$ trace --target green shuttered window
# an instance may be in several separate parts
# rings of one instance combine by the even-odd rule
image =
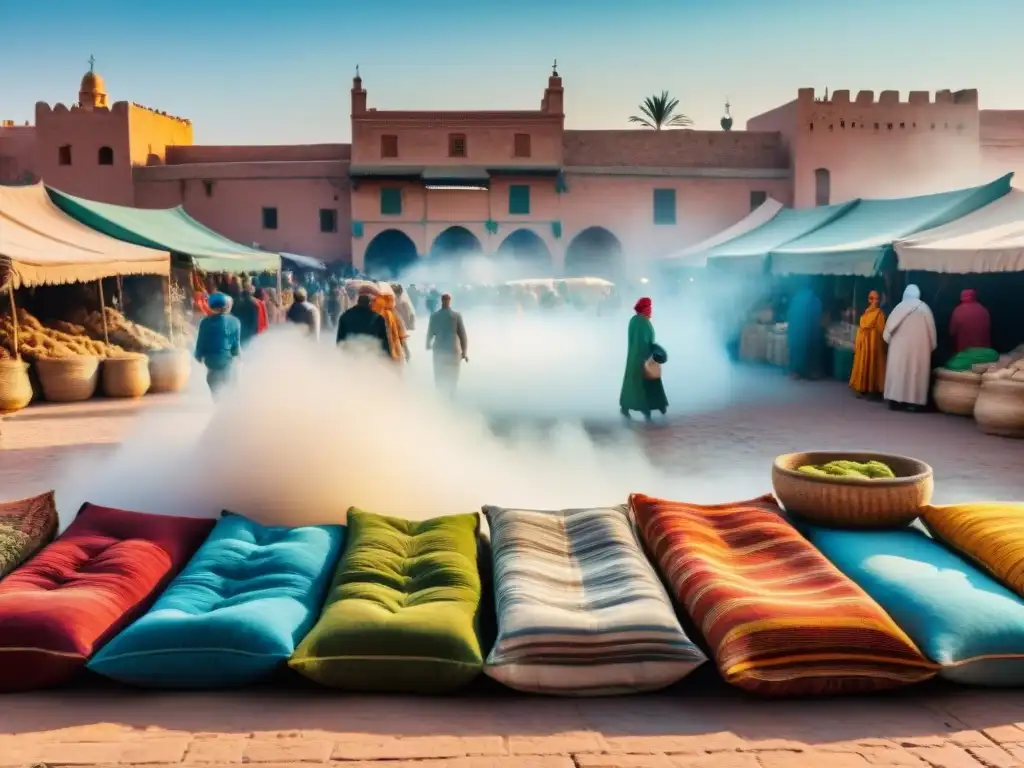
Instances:
[[[397,188],[389,188],[385,187],[380,189],[380,211],[381,215],[401,215],[402,211],[402,200],[401,189]]]
[[[653,220],[655,225],[672,225],[676,224],[676,190],[672,189],[655,189],[653,192]]]
[[[509,214],[516,215],[528,215],[530,212],[530,187],[527,185],[511,185],[509,188]]]

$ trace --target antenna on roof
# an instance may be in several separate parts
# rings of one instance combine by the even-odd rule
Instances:
[[[95,61],[95,57],[91,54],[88,60],[90,73],[94,72]]]

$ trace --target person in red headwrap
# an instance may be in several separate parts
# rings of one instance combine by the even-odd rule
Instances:
[[[991,348],[991,320],[989,311],[983,305],[978,302],[976,290],[966,289],[961,292],[960,303],[953,311],[950,322],[950,334],[953,341],[954,353],[958,353],[966,349],[975,348]]]
[[[628,328],[628,347],[626,364],[620,398],[620,413],[628,419],[632,411],[639,411],[649,422],[653,411],[666,412],[668,404],[660,374],[660,366],[650,364],[656,347],[654,329],[651,321],[652,309],[652,299],[644,297],[638,300],[634,308],[636,314],[631,318]]]

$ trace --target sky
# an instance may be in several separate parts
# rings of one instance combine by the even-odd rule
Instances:
[[[128,100],[192,119],[198,144],[285,144],[349,142],[349,88],[358,63],[371,107],[383,109],[538,109],[554,58],[563,79],[567,128],[632,128],[627,121],[647,95],[668,89],[698,128],[717,129],[727,97],[739,128],[750,117],[795,98],[798,88],[901,91],[978,88],[985,109],[1024,109],[1024,50],[1018,35],[1024,24],[1024,0],[440,0],[87,0],[0,0],[0,119],[32,120],[36,101],[73,103],[91,55],[113,101]]]

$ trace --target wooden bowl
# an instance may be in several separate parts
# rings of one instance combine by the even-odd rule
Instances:
[[[773,464],[772,477],[775,494],[785,509],[813,523],[839,528],[905,527],[918,516],[921,507],[930,503],[934,489],[933,469],[927,464],[914,458],[883,453],[856,451],[816,451],[787,454],[777,457]],[[896,476],[892,479],[869,479],[825,477],[798,472],[798,468],[807,465],[819,466],[835,460],[850,460],[858,462],[879,461],[890,467]]]

